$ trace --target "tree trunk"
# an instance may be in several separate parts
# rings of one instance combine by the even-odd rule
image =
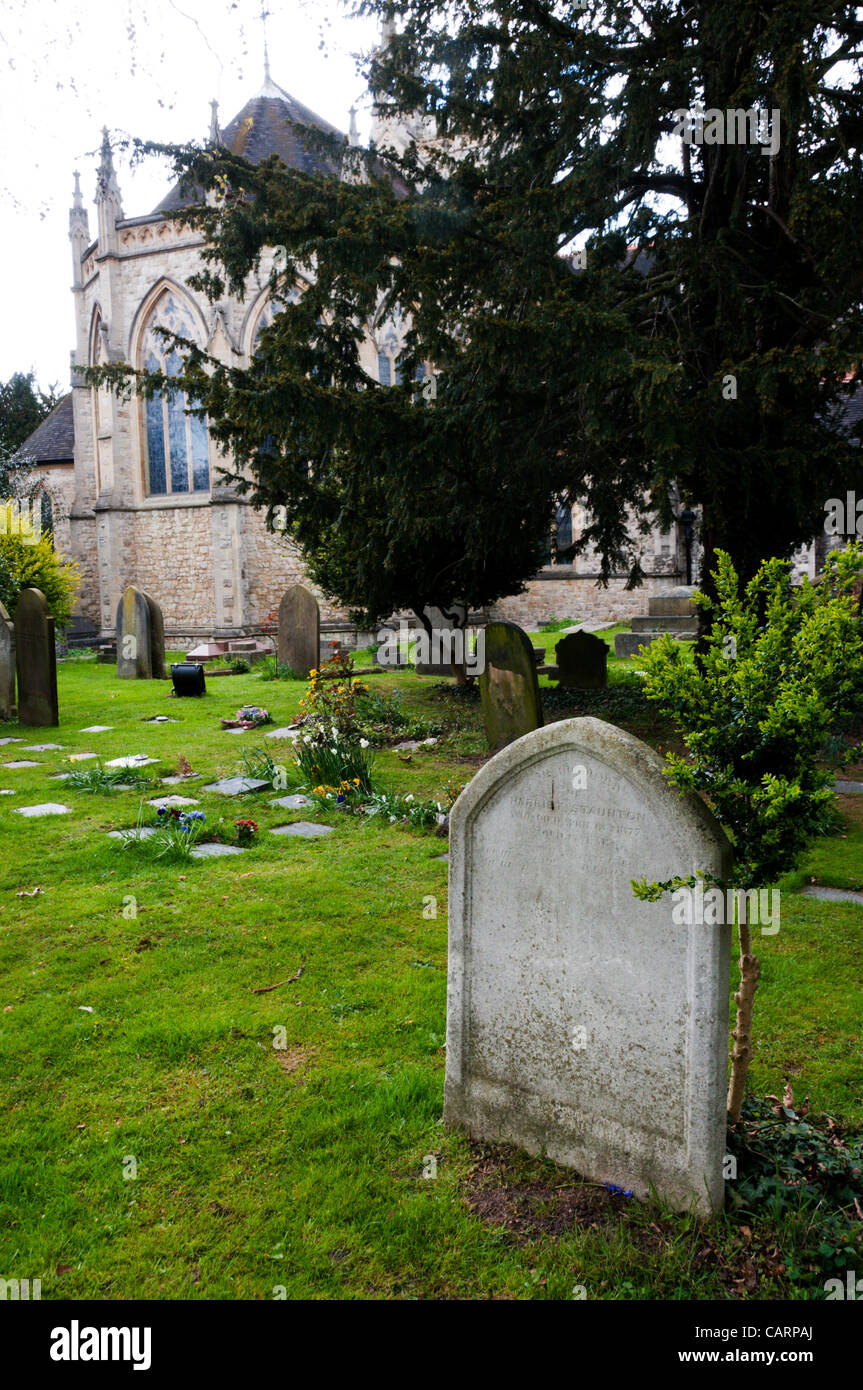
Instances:
[[[760,971],[759,960],[752,954],[750,925],[748,921],[746,900],[735,895],[735,899],[740,953],[739,959],[740,985],[734,997],[737,1009],[733,1034],[734,1043],[730,1081],[727,1099],[727,1109],[730,1122],[735,1124],[739,1120],[749,1066],[752,1056],[751,1033],[754,998]]]

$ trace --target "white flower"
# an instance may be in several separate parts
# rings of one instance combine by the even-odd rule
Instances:
[[[392,814],[389,818],[389,822],[391,823],[395,823],[397,818],[393,815]]]
[[[338,750],[335,746],[331,750],[332,754],[338,755]]]
[[[414,799],[414,795],[412,794],[408,794],[405,799],[408,803],[413,801]]]
[[[369,746],[369,741],[362,737],[359,741],[359,746],[364,749]]]
[[[339,735],[338,730],[336,726],[332,726],[332,734],[334,741],[338,742]]]

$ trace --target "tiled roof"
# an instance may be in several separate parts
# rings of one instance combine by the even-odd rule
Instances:
[[[221,143],[235,154],[254,164],[273,154],[277,155],[286,166],[309,173],[322,172],[338,174],[340,165],[302,136],[297,125],[309,126],[332,135],[340,136],[341,132],[268,80],[257,96],[250,101],[222,132]],[[154,211],[161,212],[175,211],[198,200],[192,191],[182,193],[178,183]]]
[[[74,458],[74,433],[73,396],[71,392],[65,395],[16,452],[17,456],[34,459],[38,463],[61,462],[72,462]]]

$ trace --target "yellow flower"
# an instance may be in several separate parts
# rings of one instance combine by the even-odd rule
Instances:
[[[356,776],[353,780],[354,785],[359,786],[360,784],[360,779]]]

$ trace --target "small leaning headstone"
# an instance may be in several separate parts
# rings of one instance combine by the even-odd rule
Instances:
[[[291,668],[300,678],[307,679],[312,669],[317,669],[320,664],[320,610],[315,596],[301,585],[295,585],[286,591],[280,603],[278,621],[278,662]]]
[[[5,607],[0,602],[0,719],[11,720],[15,705],[15,666],[16,662],[14,632],[13,624]]]
[[[563,686],[585,689],[604,689],[607,685],[607,666],[609,647],[603,640],[586,631],[579,631],[564,636],[555,646],[558,683]]]
[[[117,643],[117,675],[121,678],[151,679],[152,673],[150,609],[145,594],[130,584],[125,590],[118,604],[116,623]]]
[[[479,679],[484,726],[489,748],[498,750],[544,724],[533,647],[527,635],[518,625],[505,621],[494,621],[485,626],[485,668]]]
[[[59,722],[54,621],[43,593],[35,588],[27,588],[20,594],[16,607],[14,625],[18,695],[18,720],[20,724],[35,727],[57,726]]]
[[[728,878],[732,854],[724,833],[699,797],[680,797],[663,776],[663,759],[639,740],[602,720],[583,718],[552,723],[500,752],[479,770],[452,808],[450,819],[449,943],[445,1121],[468,1128],[475,1137],[513,1142],[533,1153],[542,1152],[593,1181],[610,1182],[646,1197],[651,1188],[679,1209],[692,1205],[703,1214],[722,1207],[726,1115],[730,926],[679,924],[670,893],[655,903],[633,897],[631,880],[663,881],[701,871]]]

